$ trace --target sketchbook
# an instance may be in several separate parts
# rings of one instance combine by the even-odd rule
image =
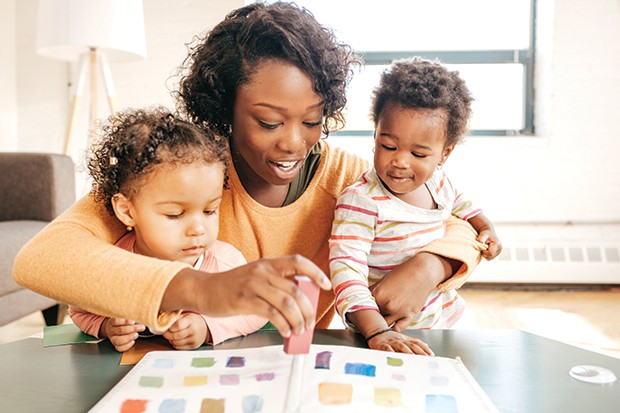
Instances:
[[[187,351],[156,351],[148,353],[133,369],[92,408],[90,412],[226,413],[285,412],[315,413],[320,412],[418,412],[433,413],[498,412],[490,400],[459,358],[430,357],[341,346],[312,345],[308,354],[294,356],[284,353],[282,345],[255,348]]]

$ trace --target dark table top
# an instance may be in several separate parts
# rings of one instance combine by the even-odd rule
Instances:
[[[587,383],[575,380],[568,373],[571,367],[577,365],[594,365],[610,369],[620,379],[620,360],[517,330],[411,330],[406,333],[428,343],[438,356],[454,358],[459,357],[487,394],[500,412],[518,412],[529,413],[542,412],[559,413],[582,412],[620,412],[620,382],[604,385]],[[41,339],[31,338],[0,346],[0,412],[85,412],[107,393],[133,366],[119,366],[120,356],[107,341],[96,344],[82,344],[43,348]],[[318,344],[367,347],[361,336],[346,330],[316,330],[313,343]],[[230,340],[216,347],[220,349],[238,348],[282,344],[282,340],[276,331],[261,331],[246,337]],[[200,350],[213,349],[209,345]]]

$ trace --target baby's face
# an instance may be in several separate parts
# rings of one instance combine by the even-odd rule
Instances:
[[[155,168],[144,181],[130,202],[136,237],[134,252],[144,255],[172,261],[180,261],[193,265],[197,260],[216,240],[219,228],[219,206],[222,198],[224,174],[223,166],[219,164],[207,164],[198,161],[193,163],[172,165],[164,164]]]
[[[378,176],[390,192],[401,199],[424,185],[427,180],[431,177],[437,166],[447,158],[452,148],[445,148],[447,119],[442,110],[416,110],[391,104],[387,104],[377,123],[375,130],[375,142],[374,165]]]

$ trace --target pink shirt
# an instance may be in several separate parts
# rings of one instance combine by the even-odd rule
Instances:
[[[258,330],[267,323],[267,319],[254,315],[239,315],[227,317],[213,317],[202,315],[210,332],[210,344],[216,345],[230,338],[247,335]],[[198,270],[206,272],[223,272],[247,263],[240,251],[228,243],[218,240],[205,252],[202,259],[198,261]],[[74,323],[87,334],[98,337],[101,325],[107,317],[94,314],[74,306],[69,306],[69,314]],[[131,252],[135,243],[135,232],[129,232],[117,241],[115,245]]]

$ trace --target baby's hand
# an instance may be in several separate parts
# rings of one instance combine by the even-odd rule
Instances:
[[[368,340],[368,344],[371,349],[386,351],[414,354],[434,356],[434,354],[427,344],[420,340],[395,331],[389,331],[378,335]]]
[[[163,337],[170,342],[173,347],[178,350],[192,350],[201,346],[207,341],[208,335],[208,330],[206,322],[202,316],[196,313],[188,312],[182,314],[166,332],[164,332]]]
[[[480,232],[477,238],[478,241],[482,243],[487,245],[487,249],[482,252],[482,256],[487,260],[492,260],[500,254],[502,250],[502,246],[501,242],[493,230],[488,229],[480,231]]]
[[[102,324],[100,331],[102,337],[107,337],[114,346],[117,351],[122,352],[129,350],[135,343],[135,341],[138,337],[138,333],[144,331],[146,327],[144,325],[131,320],[116,318],[106,318]]]

